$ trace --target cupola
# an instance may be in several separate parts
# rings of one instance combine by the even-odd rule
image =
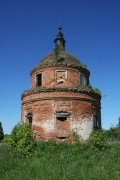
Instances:
[[[62,27],[57,28],[59,29],[58,34],[54,41],[55,45],[55,47],[59,47],[64,50],[65,48],[65,40],[63,34],[61,30],[62,30]]]

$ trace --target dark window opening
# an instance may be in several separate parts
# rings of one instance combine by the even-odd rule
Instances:
[[[95,115],[93,115],[93,128],[97,129],[98,127],[99,129],[98,117]]]
[[[32,127],[32,114],[30,113],[26,116],[27,120],[27,121],[30,127]]]
[[[56,137],[59,139],[63,140],[67,138],[68,137]]]
[[[87,79],[85,74],[80,74],[80,85],[83,86],[87,85]]]
[[[66,59],[63,58],[60,58],[59,57],[58,62],[62,62]]]
[[[60,116],[62,117],[57,117],[57,120],[63,121],[67,120],[67,117],[64,117]]]
[[[38,74],[37,76],[36,74],[36,85],[38,86],[42,86],[42,74]]]
[[[32,127],[32,117],[29,117],[28,120],[29,126]]]

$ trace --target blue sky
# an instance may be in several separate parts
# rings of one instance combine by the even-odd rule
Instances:
[[[101,101],[102,113],[102,125],[104,129],[108,129],[112,125],[116,125],[118,121],[118,117],[120,116],[120,0],[60,0],[62,1],[54,0],[0,0],[0,121],[2,122],[4,133],[10,133],[12,129],[21,119],[21,95],[23,91],[30,88],[30,76],[29,74],[32,68],[37,65],[40,60],[54,48],[54,39],[57,35],[59,22],[62,22],[63,31],[66,42],[66,50],[80,59],[83,64],[86,64],[91,73],[90,80],[91,84],[94,88],[97,87],[101,90],[103,96]]]

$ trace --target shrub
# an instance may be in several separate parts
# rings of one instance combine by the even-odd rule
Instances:
[[[24,123],[25,124],[19,124],[14,127],[12,131],[11,135],[7,135],[4,139],[4,143],[7,144],[10,149],[11,150],[16,153],[20,155],[28,156],[32,155],[32,152],[36,144],[35,143],[32,136],[32,131],[29,125]]]
[[[73,130],[72,134],[72,138],[73,142],[80,142],[79,137],[77,131],[75,131]]]
[[[104,131],[105,135],[105,137],[107,141],[112,143],[118,141],[119,143],[120,139],[120,118],[118,120],[118,124],[114,127],[112,127],[108,130],[106,130]]]
[[[88,143],[92,146],[90,147],[101,149],[105,149],[106,147],[106,145],[104,133],[102,130],[94,130],[90,137],[89,138]]]
[[[92,86],[89,84],[88,85],[84,85],[80,87],[83,89],[90,90],[93,90]]]
[[[1,121],[0,123],[0,141],[3,140],[4,136],[2,125]]]

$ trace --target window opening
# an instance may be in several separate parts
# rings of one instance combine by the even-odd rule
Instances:
[[[57,117],[57,120],[63,121],[67,120],[67,117],[64,117],[60,116],[62,117]]]
[[[37,76],[36,74],[36,85],[38,86],[42,86],[42,74],[38,74]]]
[[[93,115],[93,127],[95,128],[99,128],[98,119],[96,115]]]
[[[85,74],[80,74],[80,85],[83,86],[87,85],[87,79]]]
[[[60,111],[56,112],[56,115],[57,119],[63,121],[67,120],[67,118],[68,118],[70,114],[66,111]]]
[[[27,120],[27,121],[30,127],[32,127],[32,114],[30,113],[26,116]]]
[[[68,137],[57,137],[58,139],[63,140],[67,138]]]

